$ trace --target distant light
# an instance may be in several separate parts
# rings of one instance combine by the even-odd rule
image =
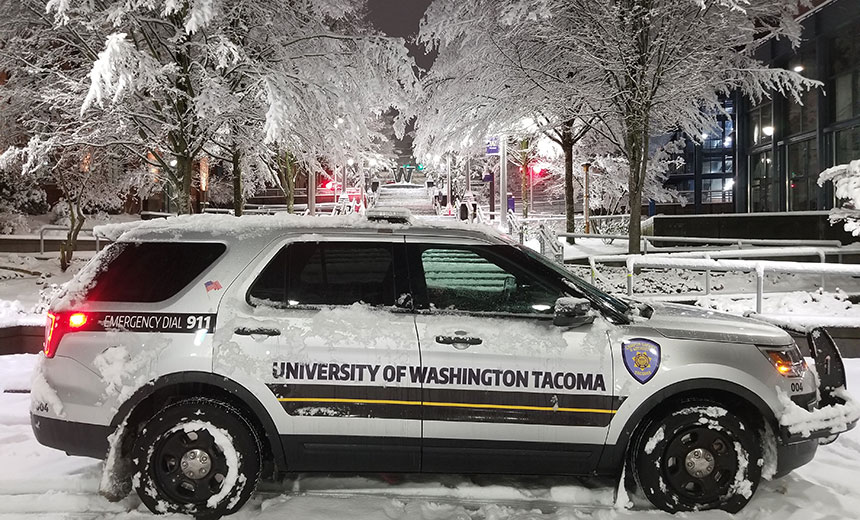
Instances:
[[[724,184],[724,191],[728,191],[733,189],[734,183],[734,179],[728,179]]]
[[[337,124],[342,124],[344,123],[344,119],[339,117],[336,121],[337,121]]]
[[[535,304],[531,306],[535,311],[542,312],[550,309],[551,307],[550,305],[542,304]]]
[[[762,129],[762,133],[767,136],[772,136],[774,132],[774,127],[772,126],[764,126]]]
[[[176,159],[174,159],[170,161],[169,164],[171,167],[175,167],[178,163]]]
[[[731,146],[732,144],[732,138],[730,137],[726,137],[724,140],[724,146],[727,147]]]
[[[291,306],[295,306],[299,304],[299,301],[295,300],[288,300],[288,304]]]
[[[352,158],[349,158],[347,161],[348,166],[353,166],[355,162]]]
[[[704,140],[708,138],[709,137],[707,133],[702,133],[701,135],[701,139]]]
[[[795,72],[799,73],[803,71],[804,69],[805,68],[801,65],[797,65],[791,69]]]

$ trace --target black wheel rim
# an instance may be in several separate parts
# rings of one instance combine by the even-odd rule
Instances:
[[[208,431],[200,430],[189,432],[179,430],[166,435],[156,444],[151,461],[152,472],[158,491],[175,504],[204,504],[213,496],[219,492],[228,472],[228,468],[225,456]],[[205,455],[207,464],[192,468],[198,470],[192,478],[186,474],[188,468],[183,469],[183,463],[195,458],[199,458],[201,453]]]
[[[666,484],[676,493],[688,502],[704,505],[717,501],[727,493],[734,479],[738,466],[738,459],[733,440],[723,431],[711,429],[705,426],[696,426],[680,431],[671,439],[666,448],[661,467]]]

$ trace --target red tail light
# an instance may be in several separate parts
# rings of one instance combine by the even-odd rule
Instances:
[[[88,321],[88,316],[84,313],[54,313],[48,312],[45,333],[44,352],[47,358],[52,358],[56,355],[57,348],[63,336],[67,333],[77,331],[86,325]]]

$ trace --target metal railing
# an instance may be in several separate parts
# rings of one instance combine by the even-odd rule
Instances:
[[[540,253],[547,256],[547,249],[549,249],[553,259],[558,263],[563,263],[563,247],[560,243],[554,232],[547,227],[544,222],[538,226],[538,239],[540,246]]]
[[[626,260],[627,295],[632,296],[633,292],[633,278],[636,268],[685,269],[695,271],[739,272],[748,272],[755,273],[756,279],[756,313],[761,313],[764,288],[764,278],[766,274],[786,273],[799,274],[812,274],[825,276],[842,275],[860,277],[860,265],[828,264],[778,261],[757,261],[753,262],[742,260],[720,259],[701,259],[662,257],[654,255],[648,257],[635,255],[631,255]]]
[[[817,257],[820,263],[826,263],[827,254],[836,254],[841,253],[842,249],[834,248],[823,248],[800,247],[796,248],[768,248],[733,250],[715,250],[652,254],[650,258],[658,257],[673,258],[693,258],[712,259],[775,258]],[[596,255],[588,257],[592,284],[596,283],[598,274],[597,264],[608,264],[613,263],[626,264],[628,258],[640,256],[638,255]],[[705,270],[705,295],[711,295],[711,270]],[[821,277],[821,288],[825,287],[825,276]],[[841,254],[839,254],[839,263],[841,263]]]
[[[643,254],[648,254],[650,244],[650,252],[664,252],[668,249],[655,248],[653,242],[665,242],[698,245],[732,245],[741,248],[745,246],[790,246],[833,247],[838,248],[842,247],[842,243],[838,240],[779,239],[716,238],[700,237],[653,236],[640,237]],[[584,233],[557,233],[557,237],[590,238],[594,238],[618,240],[629,240],[627,235]]]
[[[48,231],[70,231],[71,227],[70,226],[54,225],[45,225],[40,228],[39,233],[40,254],[45,255],[45,249],[44,244],[45,240],[45,233]],[[81,232],[86,232],[90,234],[94,237],[96,244],[96,251],[101,251],[100,237],[91,229],[81,229]]]

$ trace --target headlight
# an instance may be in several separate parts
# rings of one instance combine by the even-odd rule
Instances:
[[[785,377],[803,377],[807,369],[807,365],[797,345],[795,344],[788,346],[777,347],[769,346],[757,346],[760,350],[773,365],[776,370]]]

